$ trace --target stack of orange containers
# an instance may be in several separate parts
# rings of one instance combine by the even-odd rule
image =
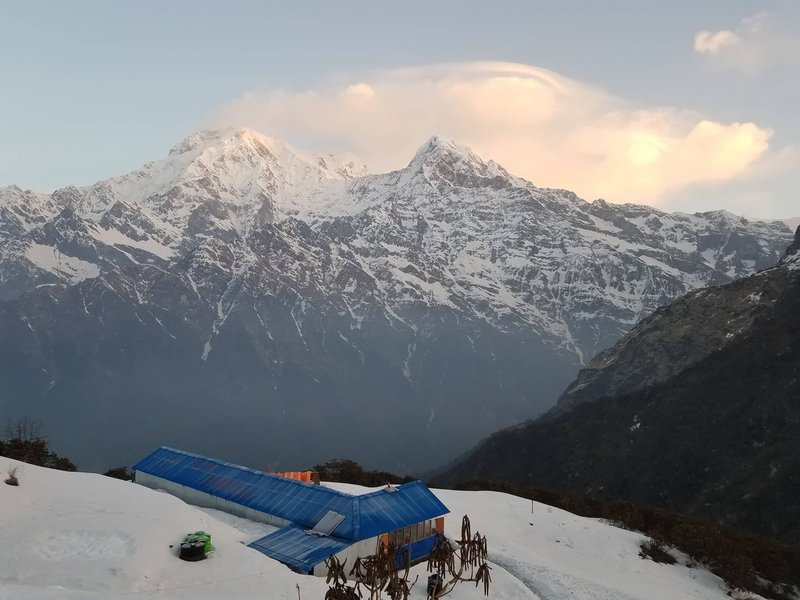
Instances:
[[[286,472],[274,473],[275,475],[308,483],[312,482],[312,471],[304,471],[302,472]]]

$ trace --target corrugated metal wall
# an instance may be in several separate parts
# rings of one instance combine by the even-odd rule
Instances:
[[[378,537],[374,537],[357,542],[335,555],[340,562],[347,560],[347,572],[359,557],[365,557],[375,554],[378,548]],[[313,568],[313,575],[323,577],[327,576],[327,569],[323,560]]]
[[[229,501],[214,495],[191,488],[142,472],[135,472],[135,482],[146,487],[163,490],[193,505],[220,510],[247,519],[279,527],[285,527],[291,523],[287,520]]]

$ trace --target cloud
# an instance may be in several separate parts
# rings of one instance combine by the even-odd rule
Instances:
[[[800,147],[789,145],[769,153],[768,160],[763,158],[747,169],[747,176],[724,181],[701,183],[682,189],[670,195],[661,206],[664,210],[691,212],[705,210],[721,209],[720,199],[725,198],[724,208],[734,213],[752,218],[775,219],[799,214],[794,192],[796,188],[796,173],[800,171]]]
[[[339,83],[306,90],[281,89],[247,94],[223,106],[213,117],[213,126],[244,125],[303,147],[352,152],[362,157],[374,172],[405,167],[419,145],[432,135],[441,134],[471,146],[479,155],[495,160],[511,172],[544,187],[566,187],[589,199],[603,197],[609,200],[656,203],[670,193],[699,182],[726,181],[741,176],[768,153],[771,131],[752,123],[718,123],[694,112],[667,107],[640,107],[603,90],[534,66],[495,62],[471,62],[389,70],[344,79]]]
[[[694,48],[696,52],[711,56],[722,65],[744,71],[757,71],[768,65],[787,63],[796,63],[800,57],[800,37],[796,31],[787,30],[785,24],[778,22],[773,14],[765,12],[743,19],[734,30],[701,31],[696,34],[694,40]]]
[[[740,37],[735,33],[729,30],[724,30],[713,32],[705,30],[695,34],[694,49],[700,53],[716,54],[721,49],[727,46],[731,46],[735,45],[741,41]]]

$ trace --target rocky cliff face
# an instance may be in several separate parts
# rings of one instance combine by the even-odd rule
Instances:
[[[800,443],[796,434],[800,418],[800,229],[794,243],[776,267],[726,285],[693,292],[647,318],[607,352],[594,359],[562,397],[560,408],[537,420],[496,433],[442,477],[447,483],[474,478],[509,479],[542,486],[557,487],[676,509],[791,542],[800,535],[797,517],[800,512]]]
[[[634,392],[667,380],[747,333],[761,318],[772,311],[776,302],[785,293],[786,281],[771,269],[721,287],[715,286],[695,291],[662,308],[643,320],[627,335],[611,348],[598,354],[581,371],[560,397],[556,411],[568,409],[579,403],[603,397]],[[779,264],[780,269],[777,273],[790,272],[798,258],[797,254],[800,249],[800,227]]]
[[[44,196],[9,187],[0,191],[0,335],[7,341],[0,357],[0,407],[9,415],[25,415],[46,421],[57,449],[85,464],[102,454],[104,463],[130,463],[156,443],[171,443],[253,464],[295,467],[337,456],[351,456],[372,465],[414,470],[451,457],[488,432],[535,415],[549,407],[586,358],[611,345],[641,317],[691,289],[726,282],[773,264],[792,237],[784,224],[751,222],[727,213],[669,214],[644,206],[584,202],[567,191],[539,189],[447,139],[431,138],[402,171],[370,176],[356,159],[304,152],[248,130],[197,133],[174,148],[168,157],[134,172],[83,188],[69,187]],[[90,430],[97,447],[84,445]]]

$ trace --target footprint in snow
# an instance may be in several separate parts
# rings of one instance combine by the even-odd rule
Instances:
[[[42,535],[34,542],[33,551],[45,560],[58,561],[80,559],[121,558],[133,555],[136,550],[136,543],[133,537],[126,533],[79,530],[55,532]]]

